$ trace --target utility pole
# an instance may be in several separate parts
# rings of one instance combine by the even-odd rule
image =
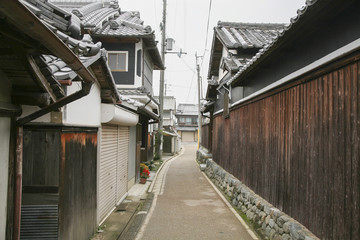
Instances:
[[[195,53],[196,61],[196,66],[198,82],[198,148],[200,148],[202,140],[201,133],[202,135],[201,127],[202,129],[202,122],[201,107],[200,103],[201,97],[201,84],[202,86],[201,82],[200,71],[200,67],[198,63],[198,58],[202,56],[197,56],[197,53]]]
[[[158,126],[158,139],[159,141],[156,147],[156,152],[158,155],[160,160],[161,158],[162,160],[162,152],[163,136],[162,132],[163,128],[163,116],[164,96],[164,78],[165,70],[161,70],[160,75],[160,79],[159,100],[160,104],[159,108],[159,112],[160,118]],[[166,12],[167,4],[166,0],[163,0],[163,13],[162,28],[161,53],[161,57],[163,62],[164,68],[165,66],[165,55],[166,47],[165,49],[166,43]]]

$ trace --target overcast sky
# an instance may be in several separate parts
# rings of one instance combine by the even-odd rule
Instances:
[[[166,95],[176,97],[178,103],[197,103],[197,82],[195,52],[199,56],[204,56],[204,59],[199,58],[198,60],[201,65],[201,71],[203,90],[205,94],[207,85],[207,76],[209,61],[209,57],[213,35],[213,29],[219,20],[223,21],[253,23],[288,23],[292,17],[297,15],[296,10],[305,5],[305,0],[195,0],[167,0],[167,23],[166,32],[167,38],[171,38],[175,39],[175,46],[174,51],[181,50],[188,53],[180,58],[174,54],[166,54],[166,60],[165,82],[167,86]],[[161,39],[160,30],[160,23],[162,19],[163,0],[119,0],[119,4],[122,10],[129,11],[139,11],[142,19],[145,25],[150,25],[157,35],[159,52]],[[159,88],[159,71],[154,71],[154,94],[158,96]],[[209,9],[211,1],[210,18],[209,15]],[[209,16],[209,26],[207,32],[208,20]]]

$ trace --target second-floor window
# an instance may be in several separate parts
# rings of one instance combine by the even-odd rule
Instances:
[[[128,70],[128,52],[126,51],[122,51],[110,52],[109,50],[108,55],[108,61],[111,71],[116,72],[127,72]]]
[[[179,122],[177,122],[181,125],[197,125],[198,123],[198,118],[196,117],[179,117]]]

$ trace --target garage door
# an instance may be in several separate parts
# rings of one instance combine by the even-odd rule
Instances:
[[[184,132],[183,130],[182,135],[182,142],[195,142],[195,138],[194,134],[195,136],[194,132]]]
[[[127,191],[127,168],[129,145],[129,127],[120,127],[112,125],[103,125],[101,133],[100,156],[99,186],[98,211],[99,221],[101,222],[114,208]]]

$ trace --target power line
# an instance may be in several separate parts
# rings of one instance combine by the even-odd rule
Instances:
[[[187,66],[189,70],[193,72],[195,74],[196,73],[195,69],[194,69],[190,66],[189,65],[186,61],[185,63],[185,60],[181,58],[180,58],[183,63]]]
[[[208,37],[209,27],[210,17],[212,5],[212,0],[210,0],[208,14],[207,25],[206,34],[206,38],[205,42],[204,51],[202,56],[203,56],[201,63],[201,67],[203,64],[204,58],[207,47]]]
[[[193,77],[192,75],[191,83],[189,89],[189,90],[185,103],[188,103],[189,96],[191,91],[194,78],[194,77],[196,73],[197,72],[193,72]]]

